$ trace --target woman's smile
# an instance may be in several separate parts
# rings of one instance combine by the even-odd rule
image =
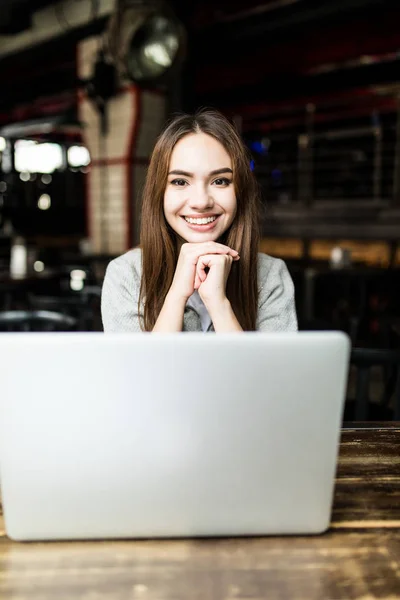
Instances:
[[[208,232],[212,230],[217,225],[217,221],[220,215],[203,216],[202,215],[196,216],[188,216],[184,215],[182,217],[189,228],[195,231],[204,232]]]

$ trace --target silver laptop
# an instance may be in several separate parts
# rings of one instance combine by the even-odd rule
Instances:
[[[339,439],[346,384],[350,344],[346,335],[334,332],[303,333],[185,334],[19,333],[0,335],[0,479],[7,535],[15,540],[171,537],[284,534],[316,534],[329,528]]]

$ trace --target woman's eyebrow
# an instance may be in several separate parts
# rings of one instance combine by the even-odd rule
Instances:
[[[227,168],[223,168],[211,171],[209,174],[210,176],[215,175],[217,175],[225,173],[229,173],[233,174],[233,173],[232,169],[225,167]]]
[[[217,175],[225,173],[233,173],[232,169],[225,167],[227,168],[223,168],[211,171],[209,174],[209,176]],[[170,175],[182,175],[188,177],[194,177],[194,174],[186,171],[180,170],[173,170],[168,173]]]

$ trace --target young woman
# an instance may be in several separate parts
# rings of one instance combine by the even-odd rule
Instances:
[[[204,110],[192,115],[180,115],[170,122],[158,139],[151,158],[143,195],[140,246],[111,261],[107,269],[102,292],[102,317],[105,332],[157,331],[162,332],[195,331],[230,332],[248,330],[271,331],[292,331],[297,329],[293,283],[283,261],[258,252],[259,240],[259,195],[257,183],[250,167],[250,157],[236,130],[223,115],[215,111]]]

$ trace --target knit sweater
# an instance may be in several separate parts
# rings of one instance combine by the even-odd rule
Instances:
[[[138,300],[139,296],[142,270],[141,257],[141,250],[136,248],[118,257],[110,262],[107,268],[102,288],[101,309],[104,332],[142,332],[140,325],[143,314],[143,305],[138,311]],[[294,286],[285,263],[281,260],[262,253],[258,253],[258,284],[259,288],[258,309],[256,327],[257,331],[297,331],[297,324],[294,297]],[[183,331],[198,332],[202,331],[200,317],[193,306],[187,305],[184,314]],[[208,331],[215,331],[211,323]]]

